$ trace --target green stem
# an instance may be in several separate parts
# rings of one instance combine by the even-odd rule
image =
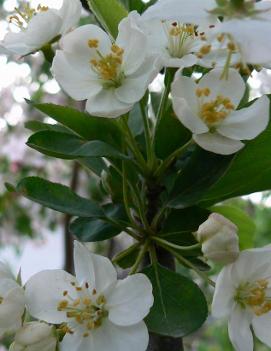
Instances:
[[[189,267],[193,270],[203,279],[208,282],[211,286],[215,287],[215,283],[203,272],[201,271],[194,265],[188,260],[178,253],[170,248],[168,246],[161,243],[160,242],[160,246],[161,246],[171,253],[172,255],[176,257],[179,262]]]
[[[137,231],[142,232],[142,231],[144,232],[143,228],[138,225],[135,220],[131,214],[129,205],[127,183],[127,179],[125,165],[124,160],[122,163],[123,173],[122,171],[123,183],[123,200],[126,212],[129,219],[132,227],[136,229]]]
[[[152,240],[156,241],[158,244],[160,243],[172,248],[184,251],[189,251],[200,248],[201,246],[201,244],[199,243],[189,246],[180,246],[176,244],[174,244],[165,240],[160,238],[161,237],[152,237]]]
[[[43,47],[42,47],[41,51],[42,51],[47,62],[50,62],[48,63],[52,64],[55,54],[54,50],[53,50],[51,45],[49,44],[48,44]]]
[[[157,266],[158,260],[156,250],[154,245],[152,245],[149,247],[149,251],[151,263],[154,267]]]
[[[134,244],[129,247],[125,250],[120,253],[113,258],[112,262],[115,264],[119,263],[118,262],[126,257],[140,246],[140,243],[135,243],[137,244]]]
[[[135,240],[140,241],[142,238],[127,227],[123,228],[119,223],[112,219],[107,217],[105,217],[104,220],[118,228],[122,231],[126,231],[124,232],[126,233],[130,236],[134,238]],[[133,224],[131,224],[131,227],[133,227]],[[137,231],[137,228],[133,228],[136,229]]]
[[[148,163],[151,169],[154,165],[155,156],[154,153],[152,145],[152,139],[149,122],[148,116],[146,112],[144,103],[141,99],[140,104],[140,106],[142,118],[143,120],[145,137],[147,153],[147,157]]]
[[[159,179],[170,166],[174,160],[178,158],[194,143],[193,139],[190,139],[186,144],[182,145],[179,149],[175,150],[172,154],[168,156],[166,160],[162,163],[156,171],[154,175],[156,177]]]
[[[170,91],[171,85],[173,78],[173,70],[169,68],[167,68],[165,74],[165,80],[164,78],[165,86],[164,91],[161,99],[157,115],[157,117],[154,135],[153,136],[153,142],[154,144],[154,139],[157,131],[165,112],[167,106],[168,98]]]
[[[128,145],[130,149],[134,155],[138,163],[139,167],[143,173],[144,174],[148,174],[148,167],[146,162],[135,140],[129,127],[128,122],[126,118],[121,118],[121,125],[126,136]]]
[[[129,273],[129,275],[135,274],[137,272],[140,265],[148,249],[149,244],[149,240],[146,240],[146,241],[143,246],[142,246],[140,251],[135,262],[135,263],[131,269]]]

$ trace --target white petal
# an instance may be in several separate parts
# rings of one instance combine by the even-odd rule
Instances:
[[[174,98],[173,96],[173,108],[178,118],[186,128],[188,128],[191,132],[196,133],[204,133],[208,132],[208,128],[203,122],[192,110],[190,106],[186,100],[182,98]]]
[[[269,110],[270,102],[267,96],[263,96],[247,108],[235,111],[225,119],[221,125],[216,129],[219,133],[227,137],[238,140],[249,140],[253,139],[263,131],[265,130],[268,124],[269,120]]]
[[[4,328],[11,329],[14,325],[18,325],[21,323],[21,319],[25,309],[25,300],[24,291],[21,287],[17,285],[17,287],[16,287],[9,291],[9,292],[5,298],[0,306],[0,328]]]
[[[270,21],[258,20],[251,20],[253,19],[245,20],[241,19],[241,20],[235,19],[237,20],[232,20],[221,23],[217,30],[218,31],[231,34],[236,42],[239,46],[241,50],[241,54],[244,60],[249,63],[254,64],[260,64],[269,63],[271,60],[271,40],[270,42],[271,28]]]
[[[171,92],[173,100],[174,102],[174,98],[181,98],[186,100],[188,104],[196,115],[198,112],[198,100],[196,96],[197,85],[194,81],[194,80],[188,77],[183,76],[182,74],[182,70],[178,70],[175,75],[174,80],[171,86]]]
[[[100,293],[104,291],[111,286],[116,283],[117,279],[117,273],[114,267],[109,259],[103,256],[94,254],[89,251],[86,247],[77,241],[74,241],[74,251],[75,271],[77,280],[81,284],[88,282],[90,286],[96,289]]]
[[[194,141],[205,150],[210,151],[217,154],[225,155],[229,155],[235,153],[240,150],[245,146],[242,142],[231,139],[223,136],[217,133],[203,133],[205,134],[193,135],[193,137]]]
[[[68,291],[71,297],[76,298],[77,296],[76,291],[70,282],[76,282],[76,280],[73,276],[66,272],[61,270],[47,270],[36,274],[27,281],[25,290],[27,308],[32,316],[50,323],[54,323],[56,324],[68,321],[65,312],[58,311],[57,307],[60,301],[64,300],[63,293],[64,291]]]
[[[65,33],[77,24],[80,18],[82,10],[82,6],[80,1],[78,0],[72,0],[74,1],[68,0],[63,0],[63,3],[61,9],[57,12],[59,12],[59,16],[62,18],[62,22],[61,33]]]
[[[119,33],[116,42],[117,45],[124,49],[123,62],[123,69],[127,76],[135,72],[143,63],[145,59],[147,50],[147,39],[146,35],[142,32],[137,24],[137,15],[134,11],[130,15],[122,20],[119,25]]]
[[[89,350],[98,351],[122,351],[126,350],[133,351],[144,351],[147,349],[149,338],[147,329],[143,321],[142,322],[132,326],[122,327],[114,325],[109,320],[104,320],[102,326],[92,331],[91,332],[89,337],[82,337],[82,335],[75,333],[72,335],[66,335],[60,345],[60,351],[85,351]]]
[[[79,63],[85,66],[86,65],[90,68],[90,60],[93,58],[97,58],[97,48],[89,48],[88,41],[90,40],[97,39],[99,43],[98,49],[102,55],[106,55],[110,53],[112,43],[108,35],[99,27],[95,25],[89,24],[80,27],[67,34],[62,38],[61,42],[61,46],[65,52],[70,53],[76,55]]]
[[[186,127],[194,133],[199,134],[207,132],[209,129],[202,120],[198,117],[199,111],[199,103],[196,97],[196,92],[197,86],[195,82],[191,78],[185,77],[181,75],[181,69],[176,74],[173,83],[171,87],[171,91],[173,104],[173,109],[177,116],[184,125]]]
[[[157,75],[158,71],[154,66],[152,57],[149,59],[145,60],[143,65],[133,74],[129,76],[125,79],[120,87],[116,89],[115,93],[119,100],[125,103],[132,104],[140,100],[144,95],[148,86],[153,80],[156,75]]]
[[[116,89],[112,88],[110,89],[104,89],[96,95],[89,98],[86,105],[86,109],[91,115],[101,117],[116,118],[125,114],[131,110],[134,104],[130,104],[120,101],[116,95]]]
[[[217,6],[213,0],[160,0],[155,4],[148,9],[143,15],[143,19],[149,19],[158,18],[162,20],[174,20],[179,21],[183,23],[204,24],[209,24],[214,22],[217,20],[212,16],[210,16],[206,10],[209,10]]]
[[[37,15],[33,16],[28,25],[27,29],[25,33],[25,41],[27,45],[37,50],[41,48],[48,43],[58,35],[60,34],[60,30],[62,23],[62,19],[56,14],[54,10],[49,10],[47,11],[38,13]]]
[[[258,317],[256,316],[255,316],[252,321],[253,331],[254,329],[255,334],[259,340],[268,346],[271,347],[271,335],[270,331],[271,323],[271,314],[270,312]]]
[[[9,52],[12,53],[19,55],[24,55],[29,54],[32,50],[33,48],[26,45],[25,34],[24,32],[12,33],[14,32],[8,32],[5,37],[1,44],[4,50],[8,50],[5,52],[3,51],[4,54],[9,54]]]
[[[102,87],[97,78],[93,78],[91,74],[87,75],[84,71],[80,69],[79,65],[77,70],[75,66],[71,66],[67,58],[69,55],[64,53],[63,51],[57,50],[56,54],[53,61],[52,67],[52,71],[56,79],[66,93],[74,99],[77,100],[84,100],[100,92]]]
[[[165,59],[164,66],[166,67],[170,67],[181,68],[190,67],[197,63],[198,59],[195,55],[191,54],[187,54],[181,58],[174,58],[170,57],[167,61]]]
[[[252,333],[250,329],[251,317],[248,311],[237,306],[232,312],[229,322],[228,328],[229,332],[229,336],[232,343],[236,351],[253,351],[253,338]]]
[[[210,88],[211,92],[209,96],[203,99],[205,101],[214,100],[219,94],[230,99],[235,106],[237,108],[244,94],[245,90],[245,84],[241,76],[236,69],[229,69],[228,75],[228,79],[221,79],[222,71],[223,73],[223,68],[215,68],[205,75],[203,77],[200,81],[198,85],[199,88]]]
[[[270,249],[266,248],[256,249],[245,250],[241,252],[238,259],[234,264],[234,269],[232,269],[232,278],[235,284],[237,285],[244,281],[253,281],[261,279],[267,279],[271,274],[271,253]],[[246,269],[249,265],[250,269]]]
[[[216,281],[216,285],[212,303],[212,315],[216,318],[222,318],[228,316],[230,313],[234,304],[235,287],[232,280],[231,273],[232,269],[232,265],[226,265],[219,274]]]
[[[109,310],[109,320],[113,323],[118,325],[125,326],[135,324],[143,320],[147,315],[153,303],[152,286],[149,280],[145,275],[141,274],[135,274],[137,275],[130,276],[123,280],[118,281],[115,287],[107,298],[107,303]]]

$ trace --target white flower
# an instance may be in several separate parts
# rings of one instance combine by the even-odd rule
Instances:
[[[215,10],[223,16],[223,22],[220,22],[214,29],[214,34],[218,40],[221,46],[228,47],[229,55],[231,55],[231,47],[234,47],[234,52],[241,54],[240,62],[244,64],[248,63],[253,64],[268,64],[271,60],[271,44],[269,39],[271,34],[271,6],[270,1],[244,1],[242,7],[235,8],[232,2],[228,1],[225,5],[220,7],[214,6]]]
[[[209,4],[209,0],[198,1],[174,0],[160,0],[154,5],[148,8],[146,12],[141,17],[140,21],[138,21],[148,36],[149,40],[149,45],[158,57],[155,64],[162,67],[177,67],[181,68],[193,66],[199,61],[198,55],[199,51],[204,44],[205,38],[210,26],[212,27],[215,17],[210,16],[206,10],[206,6]]]
[[[200,25],[208,25],[216,21],[216,17],[209,14],[207,10],[215,6],[215,1],[211,0],[158,0],[156,3],[148,8],[143,15],[143,18],[147,20],[154,19],[166,20],[175,21],[179,21],[185,24],[190,23]]]
[[[26,284],[26,292],[27,304],[30,314],[38,319],[57,324],[65,323],[66,334],[60,345],[60,350],[69,351],[102,351],[106,350],[117,351],[129,350],[134,351],[145,351],[148,344],[148,332],[143,320],[149,312],[153,303],[152,288],[151,283],[144,274],[136,274],[123,280],[117,280],[117,273],[110,261],[104,257],[93,254],[82,244],[75,242],[74,254],[76,278],[62,270],[43,271],[32,277]]]
[[[250,327],[252,326],[254,333],[262,342],[271,347],[271,332],[270,334],[271,323],[271,249],[267,248],[246,250],[240,253],[239,259],[232,264],[224,267],[220,273],[217,280],[212,306],[212,312],[215,317],[220,318],[228,317],[229,321],[229,335],[232,343],[237,351],[253,351],[253,336]]]
[[[16,14],[10,17],[10,22],[14,24],[18,27],[19,31],[15,32],[9,31],[0,44],[3,53],[11,53],[19,55],[26,55],[34,52],[40,49],[61,35],[67,32],[76,25],[80,18],[82,7],[80,0],[64,0],[62,7],[58,10],[39,5],[37,9],[32,9],[28,3],[24,3],[23,9],[16,9]]]
[[[194,141],[204,149],[219,154],[225,155],[235,153],[245,146],[240,140],[249,140],[253,139],[257,136],[267,127],[269,119],[269,99],[265,96],[261,97],[249,107],[238,110],[236,110],[245,92],[245,84],[242,78],[235,69],[229,69],[227,79],[221,79],[222,69],[216,68],[202,77],[198,84],[190,78],[182,76],[181,71],[177,72],[172,88],[173,109],[180,120],[193,134]]]
[[[50,326],[45,323],[37,322],[31,322],[26,324],[20,329],[16,333],[14,342],[11,346],[10,351],[56,351],[57,339],[55,333],[54,327]]]
[[[205,257],[217,263],[227,264],[234,262],[238,258],[239,252],[239,239],[237,233],[238,230],[234,223],[229,220],[223,216],[217,213],[212,213],[206,221],[199,226],[198,230],[195,234],[198,241],[202,243],[202,251]]]
[[[12,275],[7,267],[2,263],[0,263],[0,336],[7,332],[13,332],[20,328],[22,324],[22,318],[25,308],[25,300],[24,291],[22,287],[13,279]]]
[[[153,59],[148,56],[147,40],[146,36],[138,27],[134,20],[134,16],[131,15],[122,20],[119,26],[119,34],[114,44],[111,39],[102,29],[95,25],[86,25],[81,27],[66,35],[62,41],[62,46],[63,50],[57,51],[53,64],[53,72],[57,80],[66,92],[75,100],[87,100],[86,109],[89,113],[95,116],[108,117],[118,117],[130,111],[135,103],[141,99],[144,95],[149,83],[152,81],[156,74],[153,69]]]

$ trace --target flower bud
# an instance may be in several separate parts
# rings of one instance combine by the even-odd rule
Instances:
[[[235,224],[234,224],[222,215],[216,213],[212,213],[206,221],[199,226],[198,231],[194,234],[199,242],[202,243],[202,251],[205,257],[217,263],[226,264],[232,263],[238,258],[239,252],[239,239],[237,233],[238,229]]]
[[[11,345],[10,350],[11,351],[55,351],[57,343],[56,335],[54,333],[54,327],[50,326],[45,323],[37,322],[32,322],[25,324],[22,328],[18,330],[15,336],[15,342]]]

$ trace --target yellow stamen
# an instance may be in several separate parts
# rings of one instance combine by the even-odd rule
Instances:
[[[99,40],[95,39],[90,39],[89,41],[88,39],[88,44],[89,48],[98,48],[99,44]]]

